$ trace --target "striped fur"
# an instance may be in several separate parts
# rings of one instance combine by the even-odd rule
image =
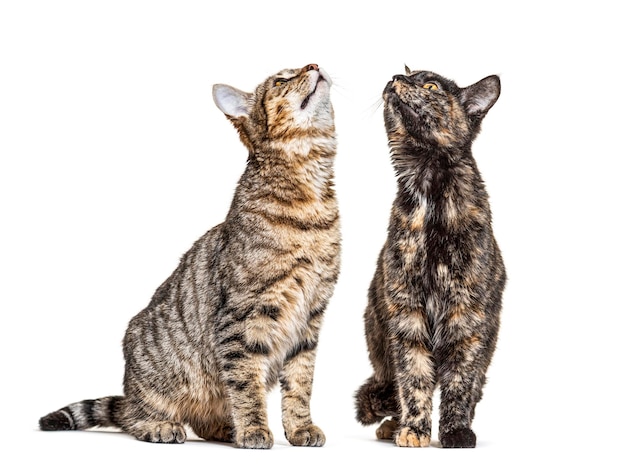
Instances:
[[[329,99],[331,80],[316,64],[283,71],[261,83],[252,94],[224,85],[215,85],[213,93],[216,104],[234,125],[249,153],[248,164],[239,182],[226,221],[205,233],[182,258],[177,269],[156,291],[149,305],[130,321],[123,343],[125,359],[124,396],[77,402],[40,419],[41,430],[82,429],[98,426],[115,426],[143,441],[180,444],[186,440],[186,424],[204,439],[231,442],[243,448],[271,448],[274,439],[267,422],[265,393],[278,382],[282,392],[282,419],[287,439],[294,445],[323,446],[324,434],[312,421],[309,407],[317,343],[325,309],[339,274],[340,242],[339,218],[334,189],[333,163],[336,150],[333,110]]]
[[[478,133],[482,119],[499,97],[501,81],[494,75],[466,88],[459,88],[455,83],[433,73],[407,71],[407,75],[396,75],[384,90],[385,120],[392,160],[398,180],[398,192],[392,207],[387,240],[381,252],[371,285],[364,319],[367,343],[374,373],[356,393],[357,420],[366,425],[385,420],[376,433],[379,438],[393,438],[398,446],[428,446],[431,438],[432,397],[436,386],[441,388],[439,439],[443,447],[474,447],[476,440],[471,425],[497,339],[502,294],[505,282],[505,269],[492,230],[488,197],[471,151],[472,142]]]

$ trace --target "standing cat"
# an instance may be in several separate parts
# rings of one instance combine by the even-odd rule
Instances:
[[[443,447],[475,447],[476,438],[471,428],[475,406],[480,399],[497,338],[502,293],[505,285],[505,269],[492,230],[488,197],[470,148],[483,118],[499,97],[500,83],[498,76],[490,76],[466,88],[460,88],[453,82],[431,72],[411,72],[407,67],[405,75],[394,76],[383,91],[384,115],[392,161],[397,176],[398,190],[391,212],[387,239],[380,254],[369,292],[364,320],[369,354],[374,373],[356,393],[357,420],[364,424],[376,423],[391,415],[377,430],[377,438],[394,439],[397,446],[429,446],[431,436],[432,397],[437,383],[441,390],[439,439]]]
[[[40,419],[41,430],[69,430],[103,426],[117,427],[143,441],[162,443],[184,443],[187,423],[203,439],[231,442],[241,448],[269,448],[274,444],[266,413],[266,393],[279,380],[282,394],[282,420],[287,439],[292,445],[323,446],[325,434],[312,422],[309,409],[317,342],[324,312],[338,278],[340,254],[339,216],[334,187],[333,163],[336,151],[334,115],[330,99],[331,79],[315,63],[299,69],[286,69],[267,79],[250,94],[226,85],[214,85],[213,96],[217,106],[235,126],[250,155],[225,221],[205,233],[182,258],[175,272],[157,289],[148,306],[130,321],[123,343],[125,360],[124,395],[73,403]]]

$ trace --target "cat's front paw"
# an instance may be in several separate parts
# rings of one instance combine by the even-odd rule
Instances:
[[[400,447],[426,447],[430,445],[430,434],[426,433],[422,433],[410,427],[404,427],[395,433],[395,444]]]
[[[258,426],[245,429],[241,435],[237,434],[235,441],[235,446],[239,448],[256,449],[270,449],[273,445],[273,436],[269,428],[265,426]]]
[[[321,429],[313,424],[305,427],[298,429],[291,433],[286,433],[286,437],[291,444],[295,446],[312,446],[317,447],[325,445],[325,436]]]
[[[455,429],[444,433],[440,433],[440,441],[443,448],[474,448],[476,445],[476,436],[470,428],[467,427],[463,428]]]

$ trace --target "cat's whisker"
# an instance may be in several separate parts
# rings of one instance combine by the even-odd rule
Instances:
[[[381,96],[378,99],[369,106],[367,108],[368,117],[372,117],[381,109],[384,102],[384,101]]]
[[[332,88],[335,93],[341,97],[349,101],[353,101],[352,100],[349,90],[341,83],[341,79],[331,75],[331,80],[332,78],[333,82]]]

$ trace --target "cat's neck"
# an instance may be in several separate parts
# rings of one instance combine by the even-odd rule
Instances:
[[[427,212],[431,213],[433,217],[443,220],[450,216],[457,217],[465,211],[473,210],[475,206],[486,206],[486,194],[480,173],[472,156],[471,147],[446,149],[416,146],[392,146],[392,159],[398,181],[398,193],[395,202],[407,213],[428,208]]]
[[[256,194],[266,194],[281,200],[285,203],[294,202],[323,200],[333,193],[334,179],[334,160],[336,152],[336,141],[334,135],[318,135],[313,137],[284,140],[271,142],[249,155],[248,167],[242,181],[246,183],[254,184],[259,187]]]

